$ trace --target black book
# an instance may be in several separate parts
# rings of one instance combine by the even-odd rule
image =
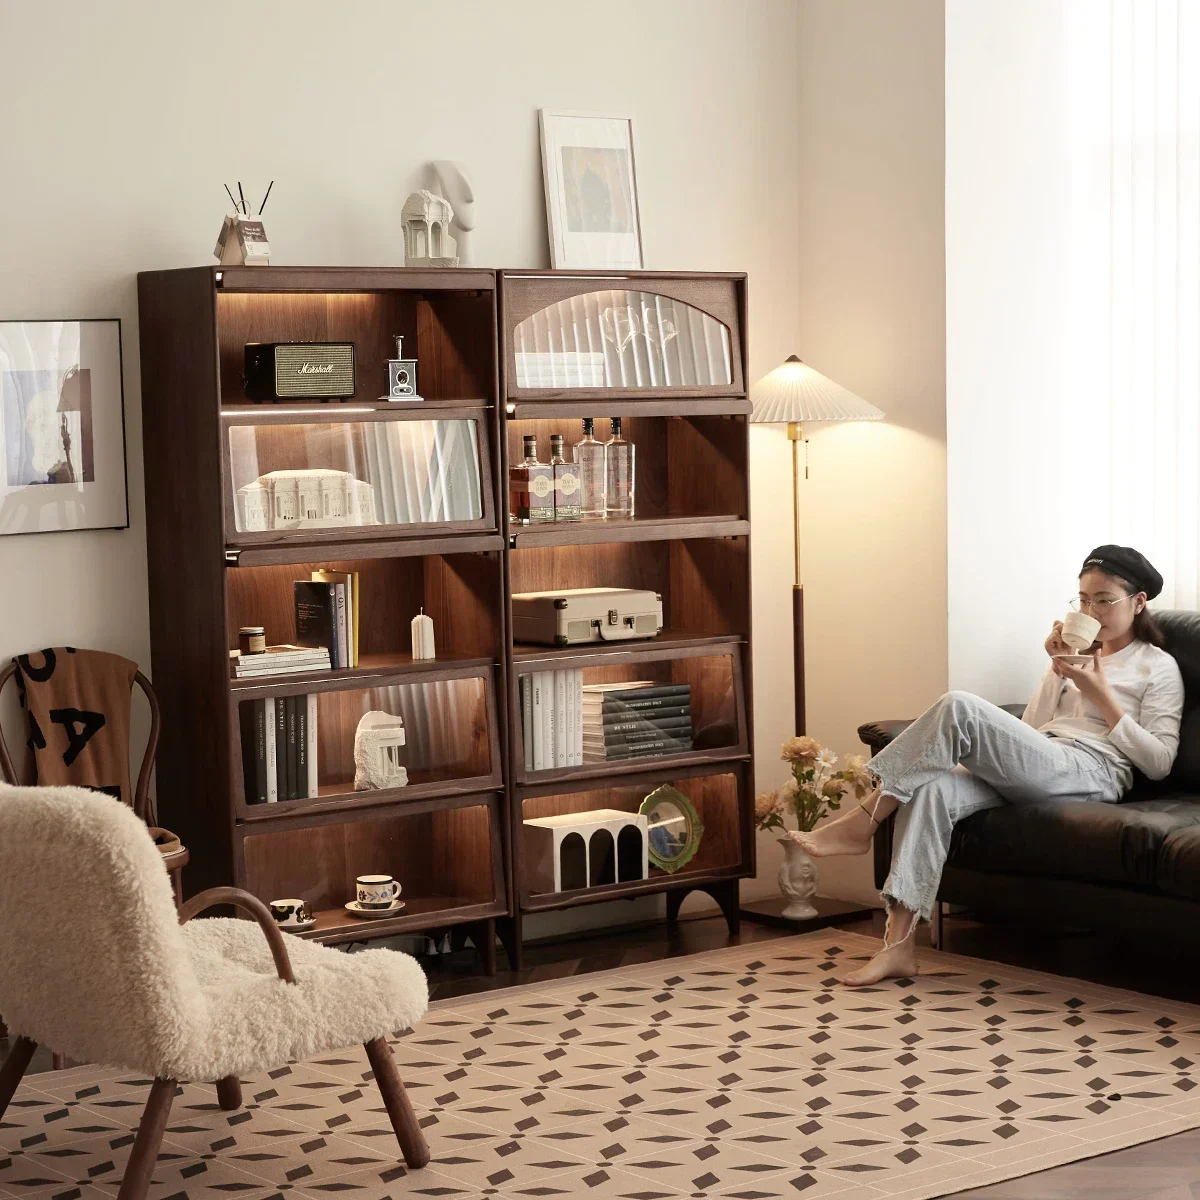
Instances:
[[[288,744],[287,727],[287,697],[278,697],[275,701],[276,723],[276,769],[278,800],[283,801],[289,799],[288,759],[287,748]]]
[[[339,669],[347,665],[340,661],[338,646],[336,599],[336,585],[304,580],[298,580],[293,583],[296,633],[296,645],[322,648],[329,650],[331,669]]]
[[[683,721],[690,724],[691,705],[672,705],[656,708],[636,709],[625,712],[589,712],[584,714],[584,729],[598,731],[602,728],[605,733],[629,729],[643,729],[650,725],[665,727]]]
[[[266,706],[263,700],[242,703],[239,707],[244,794],[246,803],[267,803],[266,722]]]
[[[285,703],[287,723],[287,753],[288,799],[293,800],[300,797],[298,767],[297,706],[298,697],[288,696]]]
[[[620,690],[606,690],[594,691],[589,689],[596,687],[608,689],[610,685],[584,685],[584,713],[599,711],[605,714],[676,706],[690,704],[690,684],[673,684]]]
[[[297,798],[308,798],[308,765],[307,761],[308,715],[307,696],[294,697],[296,704],[297,750]]]
[[[666,739],[623,746],[606,746],[603,750],[585,747],[584,752],[585,761],[609,761],[648,757],[654,757],[687,752],[693,748],[692,738]]]
[[[637,728],[617,730],[584,728],[584,744],[598,745],[603,744],[616,745],[658,740],[669,738],[689,738],[693,735],[691,721],[689,716],[658,724],[646,723]]]

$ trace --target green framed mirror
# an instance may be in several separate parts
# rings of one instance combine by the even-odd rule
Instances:
[[[689,798],[670,785],[662,785],[646,796],[639,808],[639,814],[647,816],[648,857],[653,865],[668,873],[674,873],[686,865],[696,854],[705,828]]]

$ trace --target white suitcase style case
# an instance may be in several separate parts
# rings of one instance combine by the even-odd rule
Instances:
[[[614,588],[593,588],[517,594],[512,596],[513,638],[516,642],[560,646],[655,637],[663,627],[662,597],[651,591]]]

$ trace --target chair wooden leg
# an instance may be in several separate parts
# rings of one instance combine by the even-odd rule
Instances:
[[[410,1168],[417,1169],[426,1166],[430,1157],[427,1144],[400,1077],[389,1045],[383,1036],[364,1043],[366,1051],[405,1161]]]
[[[242,1108],[242,1092],[240,1080],[235,1076],[227,1076],[217,1081],[216,1086],[218,1102],[222,1109],[228,1111],[236,1110]]]
[[[118,1200],[142,1200],[146,1197],[177,1087],[177,1080],[156,1078],[152,1085],[118,1194]]]
[[[56,1071],[65,1069],[67,1065],[67,1058],[65,1054],[56,1051],[52,1053],[52,1069]]]
[[[37,1043],[23,1036],[17,1038],[0,1068],[0,1119],[2,1119],[9,1103],[19,1085],[37,1047]]]

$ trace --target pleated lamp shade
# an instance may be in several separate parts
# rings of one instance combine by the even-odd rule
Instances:
[[[782,423],[824,421],[857,421],[882,419],[885,414],[874,406],[821,374],[794,356],[753,385],[750,394],[754,406],[750,421],[754,423]]]

